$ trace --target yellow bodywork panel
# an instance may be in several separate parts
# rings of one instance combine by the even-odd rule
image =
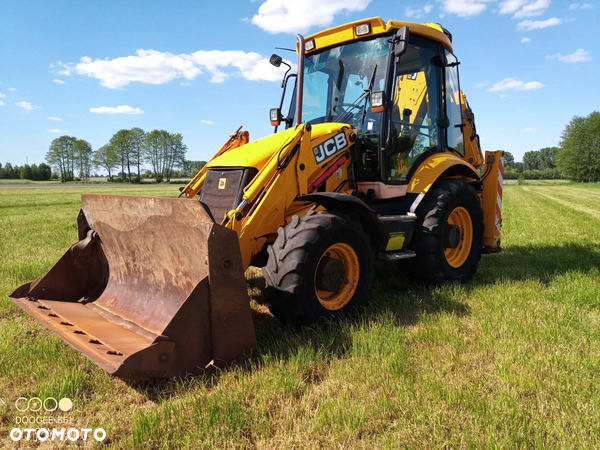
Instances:
[[[279,132],[248,143],[242,147],[235,148],[213,159],[207,164],[208,168],[223,167],[253,167],[260,171],[275,151],[284,145],[295,133],[294,127],[289,129]]]
[[[486,152],[485,156],[486,160],[486,175],[483,182],[482,202],[484,217],[484,245],[486,252],[490,253],[500,251],[500,237],[502,221],[502,205],[503,183],[504,161],[504,151],[496,151],[494,152]]]
[[[460,157],[453,153],[446,152],[444,153],[438,153],[431,156],[424,161],[414,173],[409,183],[407,192],[412,193],[427,193],[435,181],[445,172],[453,166],[465,166],[472,175],[472,179],[479,179],[479,175],[475,172],[474,168]]]
[[[322,31],[306,37],[304,41],[315,40],[315,49],[306,52],[308,56],[312,52],[319,51],[324,48],[339,45],[345,42],[354,40],[359,38],[364,39],[369,37],[388,33],[393,30],[408,26],[411,34],[416,34],[440,42],[448,51],[452,52],[452,45],[448,37],[436,27],[428,25],[401,21],[391,21],[385,22],[379,16],[345,24]],[[356,36],[355,31],[355,26],[368,23],[371,27],[372,32],[368,35]]]

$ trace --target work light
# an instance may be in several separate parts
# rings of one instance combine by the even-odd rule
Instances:
[[[272,126],[279,126],[282,118],[282,116],[279,108],[272,108],[274,109],[270,109],[270,121]]]
[[[375,91],[371,92],[370,97],[371,106],[371,110],[374,114],[375,113],[383,112],[385,108],[384,107],[384,91],[379,90],[381,91]]]
[[[357,36],[361,36],[366,35],[371,33],[371,25],[368,23],[364,23],[366,24],[362,24],[355,27],[355,33]]]

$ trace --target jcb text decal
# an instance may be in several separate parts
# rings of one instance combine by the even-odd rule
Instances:
[[[344,132],[341,132],[317,146],[313,148],[314,156],[317,164],[319,164],[336,153],[342,150],[348,146],[347,138]]]

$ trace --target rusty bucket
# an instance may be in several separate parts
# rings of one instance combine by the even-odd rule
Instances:
[[[109,373],[123,378],[144,379],[202,372],[209,365],[230,362],[256,345],[256,341],[238,241],[236,233],[215,223],[196,200],[90,194],[83,194],[81,210],[78,219],[79,242],[71,247],[46,275],[15,290],[10,296],[17,305]]]

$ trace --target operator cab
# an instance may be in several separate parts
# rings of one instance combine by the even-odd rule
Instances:
[[[406,42],[398,43],[398,37],[404,29],[395,28],[385,34],[365,36],[321,49],[308,50],[305,58],[302,111],[302,121],[311,124],[328,123],[345,123],[357,130],[357,139],[353,147],[353,162],[354,176],[361,192],[377,199],[395,198],[406,195],[407,185],[414,172],[425,159],[433,153],[452,151],[464,156],[463,127],[457,58],[437,40],[405,31]],[[294,92],[286,122],[288,127],[293,126],[296,107]],[[383,107],[374,109],[370,98],[376,94]],[[450,34],[438,25],[432,25],[436,30]]]

